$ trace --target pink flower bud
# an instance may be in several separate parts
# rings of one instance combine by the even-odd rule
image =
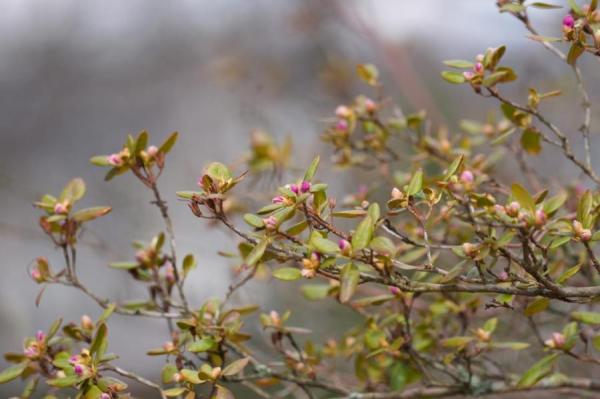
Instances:
[[[279,195],[272,198],[272,203],[275,204],[280,204],[284,202],[285,200],[286,199],[282,196]]]
[[[347,118],[351,116],[352,112],[348,107],[344,105],[341,105],[336,108],[335,113],[338,118]]]
[[[349,248],[350,248],[351,245],[348,241],[344,239],[340,239],[338,243],[338,246],[342,252],[343,252]]]
[[[547,221],[547,216],[543,210],[539,209],[535,211],[535,224],[538,226],[543,226]]]
[[[466,170],[462,172],[460,176],[460,180],[464,183],[469,184],[473,182],[474,180],[474,176],[472,172],[468,170]]]
[[[36,334],[36,339],[38,342],[42,342],[45,341],[46,337],[46,335],[44,331],[39,330]]]
[[[574,27],[575,23],[575,21],[572,15],[568,14],[563,19],[562,24],[564,28],[571,29]]]
[[[263,220],[263,221],[267,230],[275,230],[277,226],[277,220],[274,216],[270,216],[264,219]]]
[[[499,272],[498,279],[502,281],[507,281],[509,278],[509,276],[507,272],[505,271]]]
[[[493,208],[496,214],[500,215],[501,214],[505,213],[505,208],[502,206],[498,204],[495,204]]]
[[[54,209],[54,213],[57,214],[64,214],[68,213],[68,207],[63,203],[59,202],[55,204]]]
[[[555,332],[552,334],[552,338],[557,348],[563,348],[566,342],[565,336],[561,333]]]
[[[31,277],[36,283],[40,283],[44,281],[44,279],[42,276],[41,272],[37,269],[33,269],[30,273]]]
[[[472,80],[474,78],[475,74],[471,71],[467,71],[463,72],[463,77],[468,81]]]
[[[113,166],[117,167],[122,166],[123,162],[119,154],[112,154],[108,156],[107,157],[107,162]]]
[[[401,290],[397,287],[393,286],[391,286],[390,285],[389,290],[392,295],[399,295],[401,294]]]
[[[371,113],[375,112],[377,108],[377,104],[372,100],[368,98],[365,101],[365,108],[367,112]]]
[[[311,183],[307,181],[302,181],[301,185],[300,186],[300,191],[303,193],[305,193],[309,191],[311,187]]]
[[[484,69],[483,64],[481,62],[477,62],[474,66],[474,68],[473,68],[476,73],[479,74],[483,73]]]
[[[81,326],[85,329],[91,330],[94,326],[94,324],[91,318],[87,315],[83,315],[81,318]]]
[[[152,157],[156,156],[157,155],[159,150],[157,146],[152,145],[148,147],[146,151],[149,156]]]
[[[463,251],[466,256],[470,257],[474,257],[476,256],[479,249],[479,246],[476,244],[468,243],[464,243],[462,246]]]
[[[290,188],[291,191],[297,195],[298,193],[299,195],[299,189],[298,185],[294,184],[291,184],[289,188]]]
[[[68,362],[71,364],[76,364],[79,360],[79,356],[77,355],[73,355],[69,358]]]
[[[337,121],[335,125],[335,128],[340,131],[345,131],[347,130],[349,126],[347,121],[343,119],[341,119]]]
[[[315,269],[303,268],[301,271],[302,278],[303,277],[309,279],[314,278],[316,275],[316,271]]]
[[[476,61],[481,63],[481,61],[482,63],[485,57],[483,54],[478,54],[475,58]]]
[[[591,230],[589,229],[583,229],[580,237],[582,241],[587,242],[591,240],[593,236]]]
[[[81,376],[84,374],[84,366],[83,366],[80,364],[75,364],[74,367],[74,371],[76,375]]]
[[[26,357],[31,359],[34,358],[38,357],[40,353],[39,350],[38,346],[33,344],[25,348],[23,353]]]
[[[173,283],[175,282],[175,277],[174,268],[171,262],[167,262],[165,272],[165,277],[168,282]]]
[[[102,393],[100,397],[100,399],[111,399],[110,394],[106,393]]]
[[[519,213],[520,209],[520,205],[518,202],[514,201],[512,202],[506,206],[505,205],[505,210],[508,215],[512,217],[517,217]]]

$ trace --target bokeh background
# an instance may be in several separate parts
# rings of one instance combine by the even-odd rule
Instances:
[[[473,95],[466,86],[454,87],[439,79],[443,59],[470,59],[488,47],[508,44],[505,60],[526,81],[544,91],[563,89],[565,98],[547,107],[557,123],[575,129],[582,115],[572,88],[573,79],[568,67],[556,62],[539,44],[527,39],[521,23],[498,11],[493,0],[371,0],[269,0],[171,1],[149,0],[59,0],[53,1],[3,0],[0,23],[0,352],[20,349],[22,338],[48,326],[55,319],[78,320],[84,312],[96,318],[100,312],[94,304],[75,290],[50,286],[37,308],[33,301],[39,289],[26,273],[35,257],[43,255],[59,266],[63,260],[37,227],[37,214],[30,203],[46,191],[56,193],[71,177],[81,176],[89,183],[85,205],[113,205],[112,215],[90,225],[80,244],[80,276],[102,295],[120,301],[143,297],[145,292],[105,264],[133,257],[130,240],[148,240],[164,227],[147,191],[129,175],[105,184],[102,170],[89,166],[89,156],[117,151],[127,134],[147,129],[157,143],[177,129],[181,136],[159,184],[173,214],[180,253],[193,252],[199,260],[198,270],[191,276],[187,290],[194,304],[212,296],[222,296],[231,280],[233,263],[218,256],[217,251],[235,247],[230,235],[192,218],[184,204],[176,202],[175,190],[192,189],[204,165],[213,159],[236,165],[248,147],[251,130],[261,128],[279,139],[291,135],[294,143],[295,166],[303,168],[317,152],[327,159],[328,149],[319,143],[318,135],[337,104],[347,102],[366,88],[355,77],[355,64],[369,62],[379,66],[388,95],[408,112],[425,108],[434,121],[455,130],[460,118],[482,119],[496,104]],[[112,317],[110,350],[122,355],[119,365],[155,378],[162,360],[145,357],[145,350],[162,344],[167,334],[163,323],[141,318]],[[279,311],[295,306],[301,296],[286,285],[263,281],[251,284],[236,297],[237,302],[254,302]],[[351,323],[351,316],[339,308],[308,305],[292,316],[295,323],[308,326],[326,340],[332,324]],[[565,11],[534,11],[534,23],[548,36],[560,36],[560,21]],[[552,175],[565,181],[576,175],[550,150],[532,162],[543,168],[552,165]],[[582,63],[594,102],[600,74],[597,61],[586,58]],[[335,185],[339,193],[356,187],[359,176],[347,175]],[[507,91],[524,102],[527,86],[518,82]],[[19,393],[15,385],[0,387],[0,398]],[[511,174],[511,162],[507,162],[502,173]],[[325,176],[331,163],[323,162]]]

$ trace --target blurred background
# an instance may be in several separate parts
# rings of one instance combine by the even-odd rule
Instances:
[[[147,191],[129,175],[105,184],[102,170],[89,165],[90,156],[118,151],[127,134],[147,129],[157,145],[172,131],[180,131],[180,140],[169,158],[160,185],[173,215],[180,254],[193,252],[199,260],[199,268],[188,280],[187,293],[194,303],[224,294],[232,278],[232,261],[219,257],[217,251],[235,248],[231,236],[192,217],[184,204],[177,202],[174,191],[193,188],[204,165],[214,160],[237,165],[248,146],[252,129],[263,129],[280,140],[289,135],[294,141],[295,167],[304,168],[316,153],[330,154],[318,140],[325,119],[341,103],[368,89],[355,78],[355,64],[372,63],[378,66],[388,95],[408,113],[425,108],[435,122],[456,130],[460,118],[481,119],[497,105],[474,95],[467,86],[451,86],[438,77],[445,59],[470,59],[490,46],[509,45],[504,63],[513,66],[522,79],[544,91],[563,89],[565,96],[546,108],[560,126],[576,126],[581,117],[569,68],[557,62],[540,44],[527,39],[522,25],[509,15],[499,14],[494,0],[413,1],[287,0],[160,1],[156,0],[58,0],[47,3],[33,0],[3,0],[0,21],[0,352],[20,350],[22,337],[46,328],[57,317],[78,321],[83,313],[96,318],[100,312],[95,304],[73,289],[50,286],[38,307],[33,303],[40,287],[31,281],[27,271],[36,256],[47,256],[52,264],[62,265],[62,259],[36,225],[38,213],[30,203],[44,193],[57,193],[71,177],[82,176],[88,184],[88,194],[82,205],[112,205],[113,214],[91,224],[81,242],[79,269],[83,280],[89,282],[100,295],[121,301],[145,297],[145,291],[105,265],[109,262],[132,259],[131,240],[148,240],[164,227]],[[162,344],[167,336],[163,322],[139,318],[112,317],[110,351],[122,354],[119,365],[150,377],[156,377],[164,359],[148,358],[144,351]],[[284,284],[263,281],[250,284],[236,298],[237,302],[258,302],[267,310],[292,308],[301,296]],[[352,323],[342,308],[307,305],[306,311],[292,315],[293,324],[310,327],[326,340],[330,324]],[[564,10],[533,11],[534,24],[547,36],[559,36]],[[575,176],[551,150],[533,161],[540,167],[552,162],[554,175],[565,180]],[[582,65],[590,87],[593,103],[597,103],[598,61],[585,56]],[[507,91],[524,103],[528,87],[517,81]],[[348,175],[337,183],[339,192],[356,187],[358,177]],[[1,398],[17,394],[16,384],[0,387]],[[322,162],[323,178],[332,164]]]

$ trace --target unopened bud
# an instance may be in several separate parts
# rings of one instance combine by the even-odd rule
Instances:
[[[163,344],[163,348],[165,352],[171,352],[175,350],[176,348],[173,342],[172,341],[168,341]]]
[[[301,185],[300,186],[300,191],[303,193],[305,193],[309,191],[311,187],[311,183],[307,181],[302,181]]]
[[[396,296],[401,294],[401,290],[397,287],[393,286],[391,286],[390,285],[389,290],[391,294]]]
[[[45,341],[46,337],[46,335],[44,331],[39,330],[36,334],[36,339],[38,342],[42,342]]]
[[[45,281],[45,280],[41,273],[38,269],[33,269],[30,273],[32,279],[37,283],[41,283]]]
[[[471,71],[464,71],[463,73],[463,77],[468,81],[472,80],[475,76],[475,73]]]
[[[111,398],[110,394],[106,393],[103,393],[100,395],[100,399],[111,399]]]
[[[118,167],[122,166],[123,162],[122,159],[119,154],[112,154],[108,156],[107,157],[107,162],[111,165],[117,167]]]
[[[535,211],[535,222],[536,226],[543,226],[547,221],[547,216],[545,212],[543,210],[539,209]]]
[[[213,380],[215,380],[221,375],[221,371],[222,371],[221,367],[216,367],[211,370],[210,375]]]
[[[299,188],[297,184],[291,184],[289,187],[290,190],[297,195],[299,194]]]
[[[342,254],[347,256],[351,254],[352,250],[352,246],[351,246],[350,242],[344,239],[340,239],[338,243],[338,247],[339,247],[342,253]]]
[[[572,15],[568,14],[563,18],[562,24],[564,29],[571,29],[574,27],[575,23],[575,21]]]
[[[501,281],[507,281],[509,278],[509,274],[505,271],[503,271],[499,273],[498,278]]]
[[[478,54],[475,58],[476,61],[481,63],[481,61],[482,63],[485,57],[483,54]]]
[[[561,333],[556,332],[552,333],[552,338],[549,339],[543,342],[548,346],[548,347],[556,349],[560,349],[564,347],[566,343],[566,339],[564,335]]]
[[[464,243],[462,246],[463,251],[467,257],[475,257],[477,254],[479,247],[478,245],[470,243]]]
[[[519,214],[520,208],[521,208],[519,203],[515,201],[512,202],[506,206],[505,207],[506,214],[512,217],[517,217]]]
[[[159,150],[157,146],[152,145],[148,147],[146,151],[149,156],[152,157],[156,156],[157,155]]]
[[[582,241],[587,242],[591,240],[593,235],[590,229],[583,229],[580,237]]]
[[[352,110],[346,106],[345,105],[341,105],[336,108],[335,113],[338,118],[349,118],[352,114]]]
[[[84,329],[89,330],[93,329],[94,328],[94,324],[91,318],[87,315],[83,315],[81,318],[81,325]]]
[[[481,62],[477,62],[474,66],[473,71],[478,74],[482,74],[484,70],[483,64]]]
[[[480,341],[486,342],[490,340],[491,336],[491,334],[487,331],[481,328],[478,328],[475,332],[475,334]]]
[[[263,221],[267,230],[272,231],[276,229],[277,227],[277,220],[274,216],[270,216],[264,219],[263,220]]]
[[[404,197],[404,195],[402,191],[395,187],[394,187],[391,192],[391,197],[394,199],[403,199]]]
[[[270,313],[270,317],[272,325],[276,326],[280,326],[281,324],[281,320],[279,315],[277,311],[273,310]]]
[[[468,184],[472,183],[474,180],[474,176],[472,172],[468,170],[466,170],[462,172],[460,176],[460,179],[463,183]]]
[[[55,204],[54,209],[54,213],[57,214],[64,214],[68,213],[68,207],[66,203],[63,203],[59,202]]]
[[[76,375],[81,376],[84,374],[85,370],[84,366],[80,364],[75,364],[74,367],[74,371]]]
[[[285,199],[283,196],[279,195],[272,198],[272,203],[275,204],[280,204],[284,203]]]
[[[375,112],[377,108],[377,104],[372,100],[368,98],[365,101],[365,107],[366,111],[370,113],[374,113]]]

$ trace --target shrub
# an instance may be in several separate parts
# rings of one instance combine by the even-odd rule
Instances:
[[[128,137],[120,152],[91,158],[92,164],[108,169],[105,180],[131,173],[151,194],[166,227],[148,243],[136,242],[133,260],[109,264],[148,288],[148,299],[122,304],[100,297],[78,276],[77,247],[82,226],[110,213],[108,205],[79,210],[77,203],[85,194],[85,183],[80,178],[72,179],[57,197],[47,194],[34,204],[41,212],[39,226],[64,256],[64,265],[50,265],[45,257],[37,258],[30,277],[43,287],[53,284],[75,287],[105,310],[95,321],[84,315],[79,323],[56,321],[50,328],[25,339],[22,351],[4,355],[14,365],[0,373],[0,384],[19,378],[27,382],[21,397],[29,398],[38,387],[53,398],[62,393],[88,399],[128,398],[126,378],[153,389],[156,397],[229,398],[239,384],[255,397],[271,397],[296,392],[306,397],[391,398],[443,397],[537,391],[600,391],[600,381],[581,377],[582,364],[600,364],[600,314],[593,309],[600,292],[600,262],[595,254],[600,194],[582,185],[598,186],[600,178],[592,167],[590,145],[591,105],[577,60],[586,53],[593,57],[600,54],[600,16],[596,1],[582,8],[572,1],[559,38],[541,37],[530,23],[529,10],[555,8],[551,4],[498,0],[499,11],[515,16],[532,36],[571,69],[583,104],[582,159],[578,156],[567,133],[540,109],[544,102],[561,94],[551,88],[530,89],[525,103],[508,99],[501,88],[518,77],[512,69],[501,64],[506,47],[490,48],[470,61],[454,60],[444,62],[452,69],[441,74],[450,83],[468,85],[475,94],[498,102],[503,116],[496,122],[462,121],[461,132],[448,136],[444,128],[433,129],[424,112],[404,115],[385,98],[376,68],[368,63],[357,67],[358,76],[374,91],[374,97],[359,96],[351,104],[339,105],[321,137],[333,150],[333,163],[353,173],[359,168],[379,174],[378,180],[337,202],[318,175],[319,157],[274,193],[268,204],[239,216],[230,204],[247,173],[235,174],[224,163],[210,162],[198,181],[199,189],[176,193],[190,207],[191,215],[227,229],[239,243],[234,258],[238,259],[237,278],[223,298],[198,304],[187,301],[185,283],[197,264],[193,255],[178,255],[169,210],[157,185],[178,135],[174,132],[159,146],[148,145],[148,133]],[[250,304],[232,306],[231,296],[257,275],[267,273],[284,284],[299,280],[306,300],[333,300],[359,314],[360,323],[324,342],[302,327],[291,326],[290,311],[282,314]],[[108,352],[108,320],[112,314],[156,318],[167,325],[168,342],[146,354],[165,358],[161,381],[154,382],[118,366],[118,356]],[[289,176],[290,143],[279,145],[265,133],[254,133],[247,164],[250,174],[269,172]],[[528,160],[546,147],[554,147],[582,176],[581,182],[561,186],[530,165]],[[253,338],[244,326],[255,311],[273,346],[267,361],[248,350]],[[507,181],[495,173],[499,149],[516,158],[523,182]],[[528,324],[532,334],[518,335],[510,323]],[[528,364],[516,365],[506,353],[519,352]],[[568,360],[581,367],[558,368]],[[335,368],[337,358],[352,365]],[[555,42],[569,44],[565,55]],[[386,197],[382,204],[372,199]]]

